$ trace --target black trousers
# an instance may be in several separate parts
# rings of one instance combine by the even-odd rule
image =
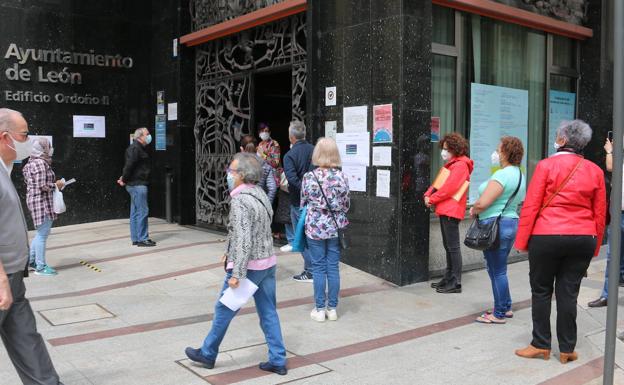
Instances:
[[[560,352],[569,353],[574,351],[577,340],[577,302],[581,281],[591,261],[596,245],[596,238],[592,236],[578,236],[542,235],[531,237],[529,244],[530,282],[532,293],[533,346],[544,349],[551,349],[551,335],[550,318],[552,301],[553,287],[556,299],[557,315],[556,329]]]
[[[454,284],[461,285],[462,262],[459,234],[459,219],[445,216],[440,216],[440,220],[443,243],[446,253],[446,259],[447,263],[446,272],[443,279],[450,285]]]

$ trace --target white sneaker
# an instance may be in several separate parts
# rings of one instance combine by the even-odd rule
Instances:
[[[312,320],[319,322],[325,322],[326,316],[326,314],[324,310],[318,310],[315,308],[311,311],[310,315]]]
[[[293,245],[287,244],[285,245],[281,247],[280,246],[280,251],[283,252],[291,252],[293,247],[291,246]]]
[[[335,321],[339,318],[338,317],[336,309],[332,309],[328,308],[326,311],[327,319],[331,321]]]

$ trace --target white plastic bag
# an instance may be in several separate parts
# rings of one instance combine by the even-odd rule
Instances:
[[[66,206],[63,197],[63,193],[57,188],[59,187],[55,187],[55,189],[53,193],[53,209],[56,214],[61,214],[65,212],[66,212]]]

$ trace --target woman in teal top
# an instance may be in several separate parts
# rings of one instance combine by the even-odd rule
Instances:
[[[511,309],[512,302],[510,294],[507,273],[507,264],[508,256],[514,243],[518,225],[518,206],[524,199],[526,188],[526,179],[522,173],[520,166],[524,153],[523,144],[519,138],[508,136],[504,136],[501,140],[496,151],[491,155],[492,165],[501,167],[489,179],[480,186],[479,191],[480,196],[469,212],[471,216],[478,216],[480,223],[487,223],[495,220],[500,215],[499,228],[499,243],[498,248],[484,251],[487,269],[491,282],[494,299],[494,308],[492,312],[486,312],[476,319],[477,322],[492,324],[501,324],[506,322],[506,318],[513,318],[513,313]],[[505,210],[506,205],[517,189],[518,191]]]

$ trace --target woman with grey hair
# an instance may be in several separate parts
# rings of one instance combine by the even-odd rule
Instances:
[[[577,301],[581,281],[593,257],[598,255],[605,227],[606,207],[606,197],[603,171],[595,164],[584,159],[581,153],[590,140],[592,133],[591,129],[583,120],[563,121],[557,131],[555,146],[557,153],[538,163],[527,191],[521,214],[515,246],[518,250],[528,251],[530,267],[529,273],[532,296],[533,339],[528,347],[515,351],[518,356],[529,358],[542,357],[549,360],[551,349],[551,337],[550,318],[553,290],[557,299],[557,335],[560,353],[560,363],[565,363],[578,359],[578,354],[574,351],[577,339],[576,317],[577,313]]]
[[[235,289],[239,287],[241,280],[247,279],[254,283],[258,288],[254,295],[255,306],[268,347],[269,360],[258,365],[261,370],[286,375],[286,352],[283,341],[279,319],[276,309],[276,255],[274,254],[271,227],[273,211],[267,196],[257,184],[263,174],[260,163],[255,154],[245,153],[236,154],[227,171],[227,182],[231,197],[226,250],[223,259],[226,272],[225,280],[220,297],[228,287]],[[189,359],[202,364],[209,369],[214,368],[220,345],[231,321],[238,311],[233,311],[217,300],[215,308],[212,326],[200,349],[188,347],[185,352]]]

